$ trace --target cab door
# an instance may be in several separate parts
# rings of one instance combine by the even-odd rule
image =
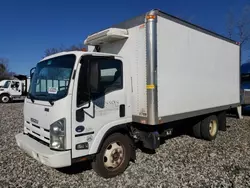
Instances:
[[[131,121],[131,115],[130,94],[128,91],[129,87],[128,82],[130,79],[129,72],[123,60],[118,58],[103,56],[105,57],[83,57],[77,72],[76,80],[74,88],[72,114],[72,159],[90,154],[96,150],[98,144],[108,128]]]
[[[21,89],[22,85],[21,87],[21,82],[19,81],[11,81],[11,86],[10,84],[9,91],[10,95],[15,96],[21,96],[22,92]]]

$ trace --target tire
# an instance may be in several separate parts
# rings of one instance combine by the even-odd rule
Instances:
[[[95,172],[100,176],[104,178],[111,178],[116,176],[124,172],[128,166],[131,156],[131,147],[129,137],[124,135],[120,133],[115,133],[111,135],[104,141],[104,142],[100,151],[96,156],[96,157],[92,163],[92,167]],[[120,157],[116,155],[120,153]],[[110,167],[113,166],[113,169],[107,167]],[[116,166],[118,162],[119,163],[118,166]],[[114,157],[116,158],[114,161]]]
[[[10,102],[10,98],[8,94],[4,94],[0,96],[0,99],[1,103],[6,103]]]
[[[199,138],[201,138],[201,121],[197,122],[192,128],[192,130],[194,137]]]
[[[201,135],[203,139],[210,141],[215,139],[217,135],[219,126],[218,123],[218,119],[216,115],[212,115],[208,117],[203,120],[202,119],[201,126]]]

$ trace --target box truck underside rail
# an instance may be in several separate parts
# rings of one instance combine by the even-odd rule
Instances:
[[[88,47],[88,52],[63,52],[46,57],[38,63],[32,78],[29,94],[25,100],[24,109],[24,131],[16,136],[17,145],[29,155],[45,165],[57,168],[69,166],[76,162],[87,160],[91,162],[94,170],[102,177],[109,178],[120,174],[126,170],[130,160],[135,160],[135,150],[138,143],[146,148],[154,150],[159,147],[161,138],[171,135],[176,125],[189,126],[195,137],[209,141],[215,139],[219,130],[226,131],[226,110],[240,106],[240,64],[239,57],[240,47],[233,41],[211,32],[183,21],[157,10],[153,10],[143,15],[91,35],[86,38],[85,43]],[[69,80],[61,89],[58,84],[50,85],[46,84],[52,79],[61,81]],[[38,83],[43,84],[44,92]]]

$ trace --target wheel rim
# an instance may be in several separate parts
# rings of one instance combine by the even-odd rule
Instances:
[[[217,122],[215,120],[211,120],[209,126],[209,132],[211,136],[214,136],[216,134],[217,130]]]
[[[123,146],[118,142],[114,142],[110,144],[109,144],[105,151],[103,159],[104,165],[106,169],[111,170],[115,170],[120,167],[123,162],[124,162],[125,156],[125,150]]]
[[[2,102],[7,103],[9,100],[10,99],[6,96],[3,96],[2,98]]]

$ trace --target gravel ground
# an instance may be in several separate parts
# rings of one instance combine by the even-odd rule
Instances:
[[[217,139],[211,142],[196,139],[186,135],[180,136],[166,140],[157,151],[155,154],[148,154],[138,150],[137,153],[137,161],[129,166],[125,173],[120,176],[113,179],[106,180],[96,175],[93,170],[89,169],[86,165],[78,165],[64,172],[53,169],[40,164],[20,151],[16,144],[14,135],[22,131],[22,125],[23,121],[22,114],[23,103],[16,103],[14,104],[0,104],[0,187],[97,187],[192,187],[250,187],[250,118],[245,116],[243,120],[232,118],[228,118],[228,128],[227,132],[219,132]]]

